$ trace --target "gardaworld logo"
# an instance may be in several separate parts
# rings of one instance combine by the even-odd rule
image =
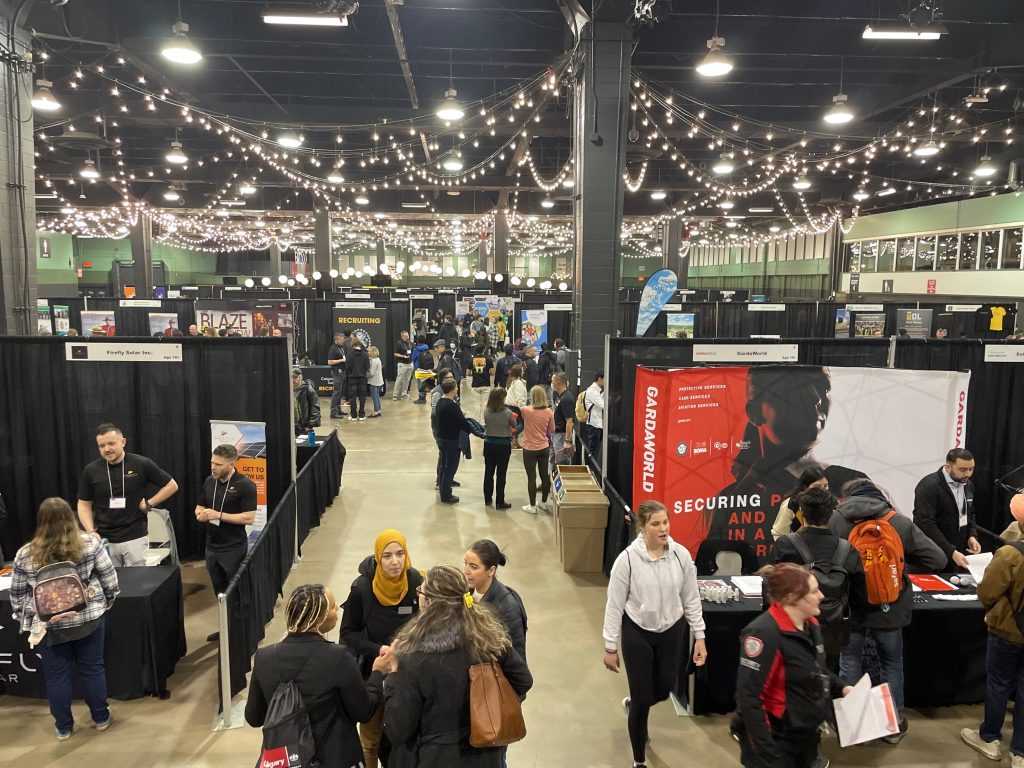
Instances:
[[[959,394],[956,420],[955,443],[955,447],[961,447],[963,443],[964,426],[966,405],[965,405],[967,394],[965,390],[961,390]]]
[[[644,415],[644,437],[642,447],[642,479],[641,486],[646,493],[654,493],[654,488],[656,453],[656,432],[658,424],[657,420],[658,414],[657,409],[660,393],[658,387],[650,386],[646,392],[646,403]]]

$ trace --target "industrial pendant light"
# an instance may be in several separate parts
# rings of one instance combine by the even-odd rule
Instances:
[[[41,78],[36,81],[36,86],[31,99],[32,108],[45,112],[52,112],[60,109],[61,105],[52,92],[52,81]]]
[[[286,130],[278,135],[277,139],[277,143],[283,147],[290,149],[295,149],[301,147],[304,141],[304,136],[294,131]]]
[[[725,38],[718,35],[719,7],[719,2],[716,0],[715,30],[712,38],[707,41],[708,52],[695,70],[703,77],[721,77],[732,71],[733,65],[732,60],[720,51],[725,45]]]
[[[442,161],[442,168],[446,171],[453,173],[455,173],[462,170],[464,166],[463,162],[458,152],[453,148],[444,158]]]
[[[723,153],[712,167],[712,171],[716,174],[721,175],[726,175],[732,173],[734,169],[734,165],[727,153]]]
[[[87,159],[80,170],[79,175],[82,179],[93,180],[98,179],[100,175],[95,163],[92,159]]]
[[[838,94],[833,97],[833,106],[824,116],[825,122],[836,125],[848,123],[854,119],[854,115],[847,103],[848,97],[843,91],[844,62],[841,56],[840,82]]]
[[[915,156],[922,157],[930,157],[940,153],[940,147],[932,138],[929,141],[916,147],[913,153]]]
[[[457,92],[453,85],[452,64],[452,53],[450,48],[449,53],[449,87],[445,92],[445,99],[437,111],[437,116],[443,120],[450,122],[460,121],[463,118],[465,113],[461,105],[455,100]]]
[[[801,174],[795,178],[792,185],[794,189],[802,191],[808,189],[812,186],[811,181],[803,174]]]
[[[182,20],[180,0],[178,0],[178,19],[172,26],[172,37],[166,40],[161,47],[161,54],[170,61],[181,64],[194,65],[202,59],[202,54],[192,41],[188,37],[189,25]]]
[[[188,156],[183,152],[182,143],[176,140],[171,142],[169,150],[165,156],[167,162],[180,165],[188,162]]]
[[[994,164],[991,157],[986,155],[981,158],[980,163],[973,174],[980,178],[989,178],[995,175],[998,169]]]

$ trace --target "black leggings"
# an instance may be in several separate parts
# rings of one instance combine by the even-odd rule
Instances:
[[[663,632],[652,632],[642,629],[624,614],[620,643],[630,692],[630,703],[628,719],[628,729],[634,762],[645,763],[645,752],[648,739],[648,720],[651,706],[667,699],[676,684],[684,652],[684,618]]]
[[[536,505],[537,485],[537,473],[539,468],[542,501],[546,502],[550,492],[551,479],[548,466],[550,449],[546,448],[538,451],[523,449],[523,461],[527,476],[530,506]]]
[[[485,463],[485,469],[483,490],[485,501],[489,502],[492,498],[492,493],[496,490],[495,502],[499,504],[505,504],[505,490],[507,469],[511,453],[511,445],[510,440],[506,438],[504,442],[498,443],[485,442],[483,452]],[[496,489],[495,488],[495,474],[496,476]]]

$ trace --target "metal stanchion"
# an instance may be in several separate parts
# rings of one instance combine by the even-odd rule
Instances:
[[[223,731],[241,727],[245,724],[242,714],[245,704],[245,698],[233,704],[231,691],[229,645],[229,632],[227,603],[226,594],[218,594],[219,640],[219,663],[220,683],[219,700],[220,708],[214,719],[212,731]]]
[[[299,511],[297,485],[294,495],[294,519],[293,552],[293,567],[301,562],[301,558],[299,552]]]

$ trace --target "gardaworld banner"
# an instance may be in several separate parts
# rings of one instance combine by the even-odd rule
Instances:
[[[749,542],[760,559],[766,557],[772,545],[771,528],[782,500],[788,498],[804,469],[821,467],[835,496],[850,479],[867,476],[888,493],[901,513],[912,515],[914,488],[922,477],[939,469],[949,448],[963,446],[966,428],[969,373],[791,365],[766,365],[750,367],[695,368],[666,371],[637,368],[633,508],[646,499],[660,500],[671,512],[672,536],[694,554],[705,538]]]

